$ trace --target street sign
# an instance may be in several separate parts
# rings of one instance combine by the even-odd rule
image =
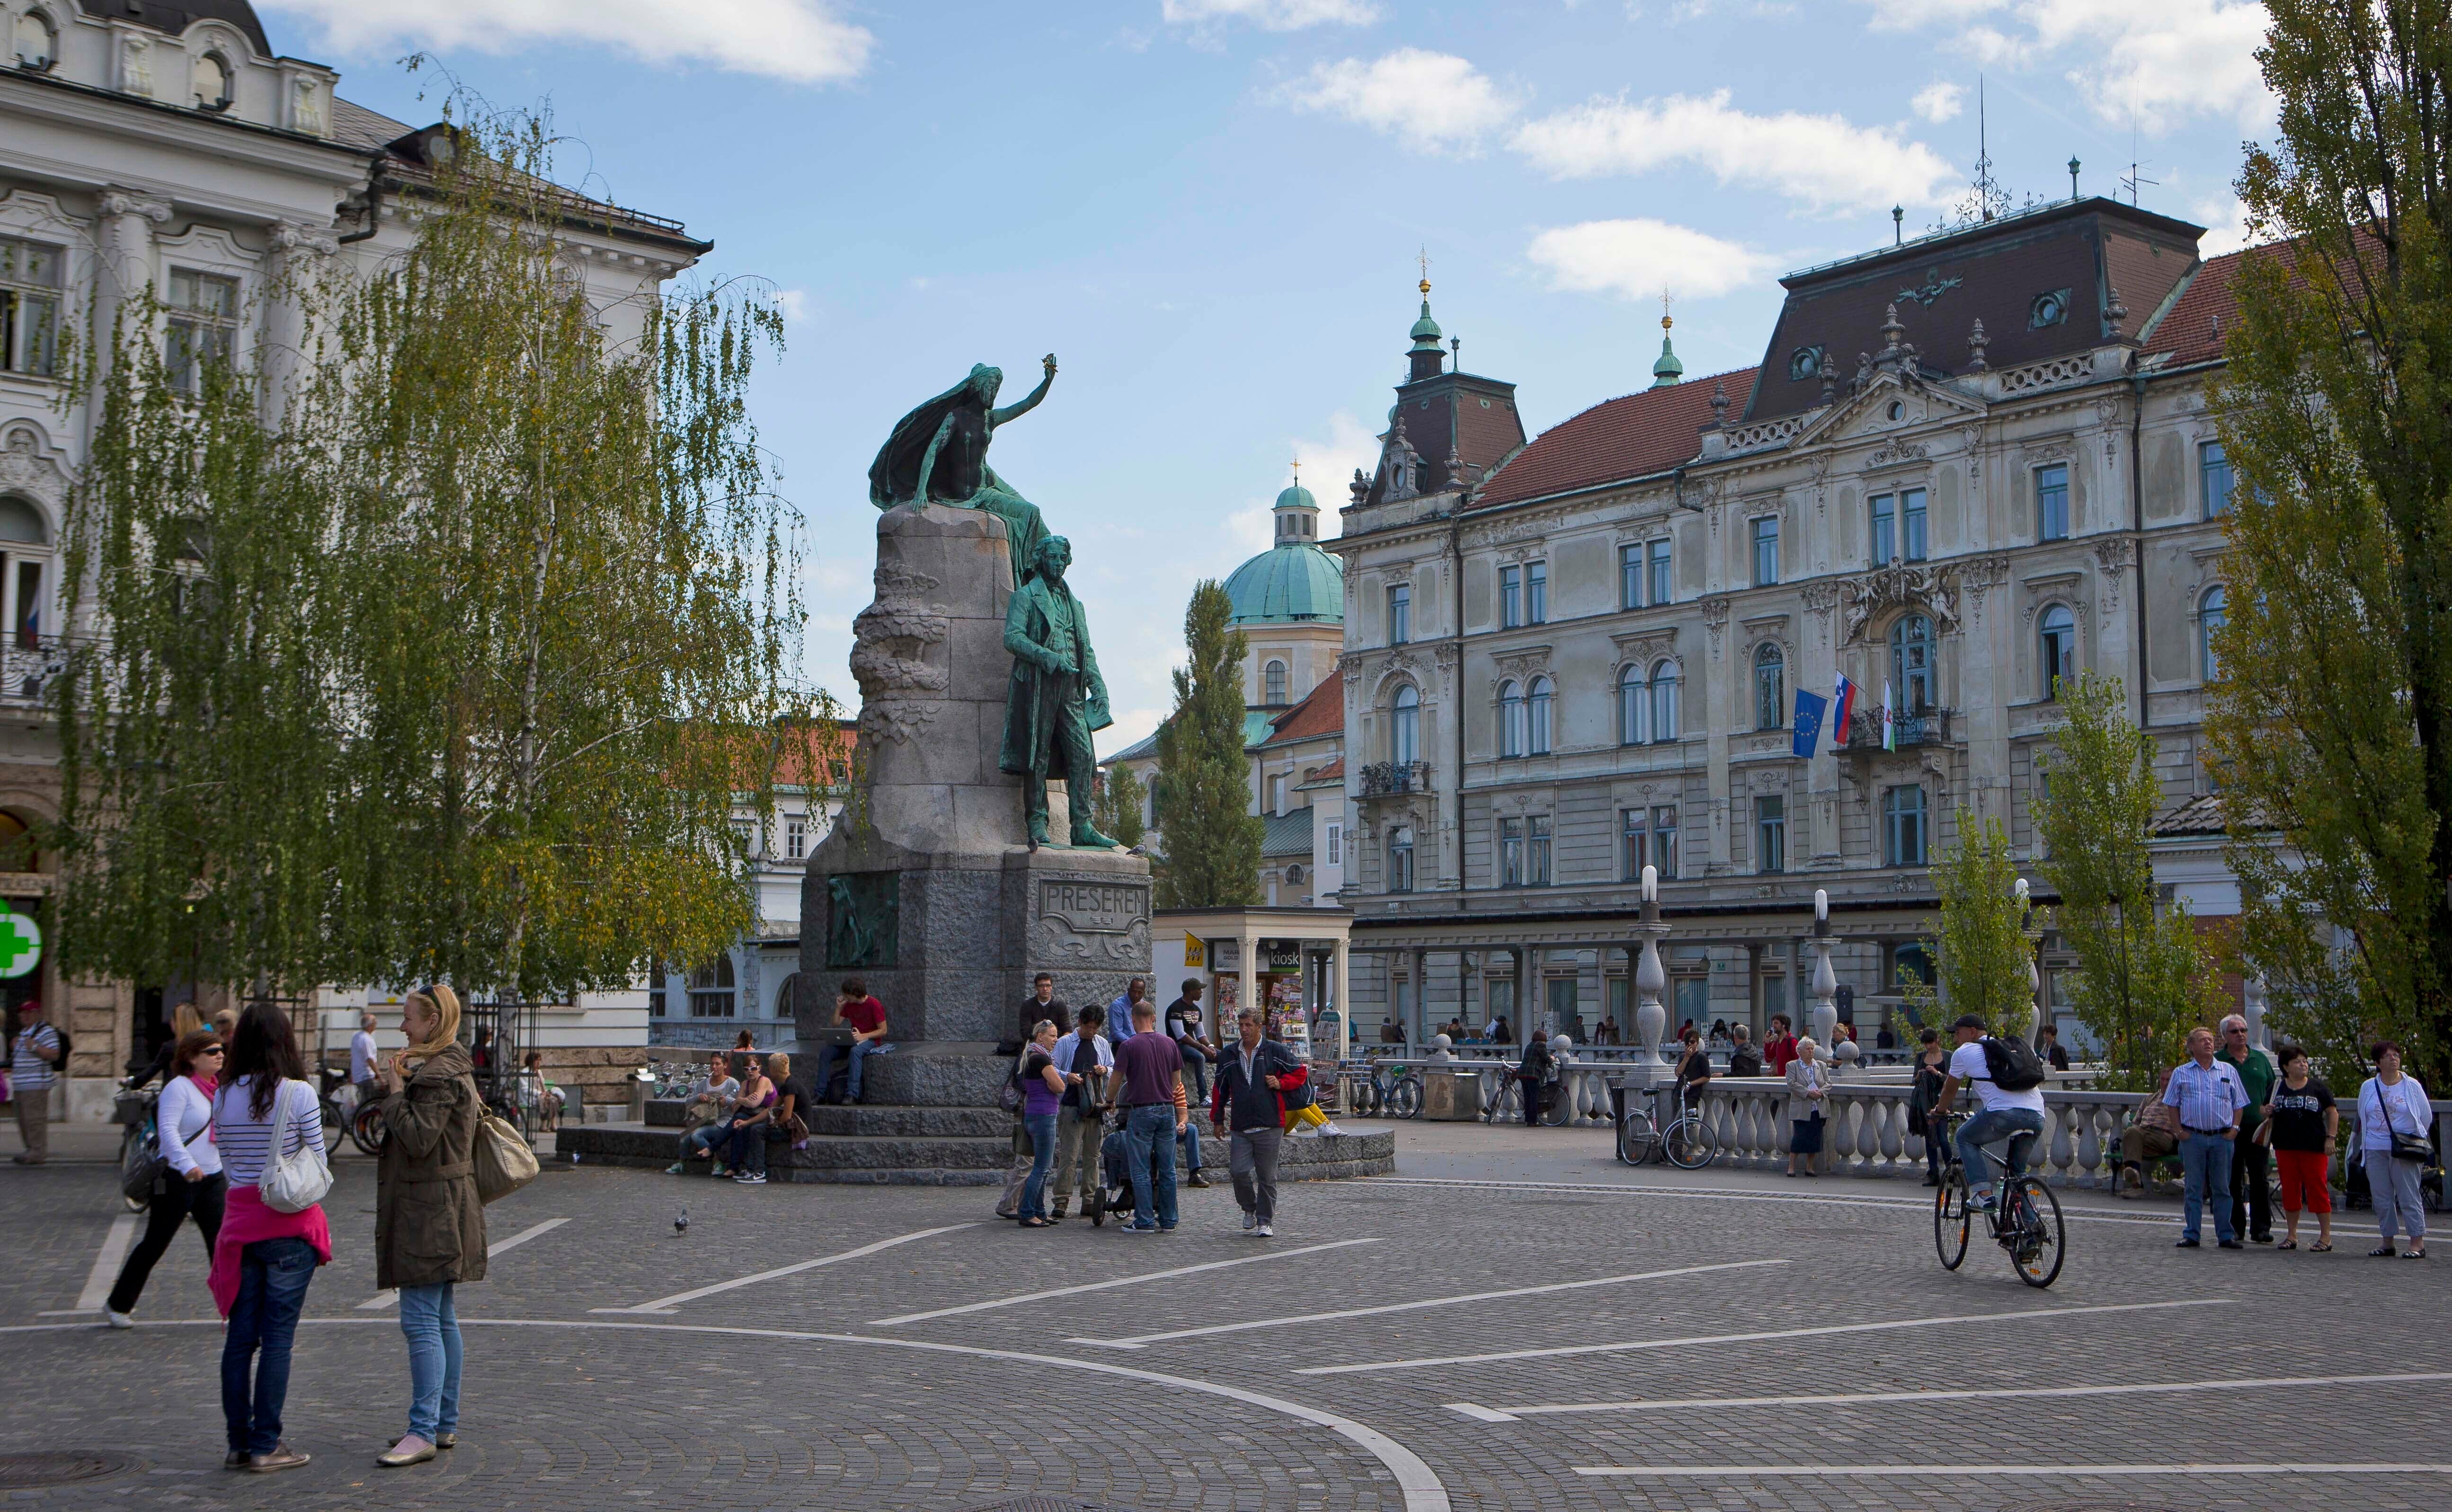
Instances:
[[[33,972],[40,962],[43,943],[39,926],[31,916],[12,912],[0,913],[0,979],[16,979]]]
[[[1204,947],[1202,940],[1186,934],[1183,953],[1185,969],[1204,969],[1206,965]]]

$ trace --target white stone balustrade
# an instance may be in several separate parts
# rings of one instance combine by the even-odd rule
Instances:
[[[1907,1128],[1911,1087],[1900,1082],[1860,1080],[1841,1081],[1830,1092],[1822,1168],[1833,1174],[1869,1177],[1921,1176],[1925,1168],[1924,1140]],[[2082,1085],[2089,1077],[2071,1076],[2080,1086],[2062,1083],[2046,1090],[2047,1122],[2030,1159],[2031,1167],[2054,1186],[2111,1188],[2116,1175],[2121,1131],[2146,1094],[2099,1091]],[[1701,1111],[1720,1139],[1719,1164],[1763,1169],[1785,1167],[1791,1131],[1786,1113],[1787,1089],[1782,1079],[1717,1077],[1705,1088]]]

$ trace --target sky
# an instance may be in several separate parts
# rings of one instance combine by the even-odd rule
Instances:
[[[801,676],[856,707],[846,657],[874,560],[864,472],[897,418],[984,361],[1006,371],[1006,403],[1026,393],[1050,351],[1061,369],[1046,403],[998,435],[993,465],[1068,537],[1116,715],[1102,755],[1146,736],[1169,709],[1188,593],[1270,544],[1269,504],[1298,459],[1332,535],[1353,469],[1374,459],[1428,255],[1434,311],[1472,371],[1512,381],[1532,431],[1649,383],[1665,289],[1689,379],[1760,362],[1787,271],[1888,244],[1897,205],[1912,236],[1965,204],[1981,136],[2011,203],[2066,196],[2073,155],[2085,192],[2112,193],[2137,162],[2143,206],[2206,226],[2208,253],[2244,241],[2233,180],[2244,141],[2269,138],[2273,108],[2253,58],[2264,14],[2244,0],[1519,0],[1501,6],[1386,0],[1074,0],[1056,6],[779,0],[256,0],[276,49],[343,69],[343,95],[415,125],[438,115],[431,73],[411,78],[399,60],[422,50],[499,107],[548,106],[564,137],[564,179],[618,204],[681,219],[715,245],[699,276],[761,279],[786,314],[787,346],[753,383],[752,412],[799,516],[809,623]]]

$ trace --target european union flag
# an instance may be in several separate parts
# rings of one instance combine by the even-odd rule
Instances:
[[[1801,758],[1809,758],[1815,751],[1827,704],[1827,699],[1799,688],[1795,694],[1795,708],[1792,749],[1795,756]]]

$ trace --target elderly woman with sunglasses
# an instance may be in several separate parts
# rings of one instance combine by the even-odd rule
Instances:
[[[173,1242],[182,1224],[192,1217],[206,1246],[208,1265],[224,1216],[226,1182],[212,1132],[212,1097],[223,1065],[224,1046],[214,1031],[197,1028],[176,1040],[168,1069],[170,1073],[154,1109],[160,1148],[168,1166],[154,1184],[145,1234],[129,1253],[104,1306],[105,1323],[113,1329],[133,1327],[132,1312],[153,1267]]]

